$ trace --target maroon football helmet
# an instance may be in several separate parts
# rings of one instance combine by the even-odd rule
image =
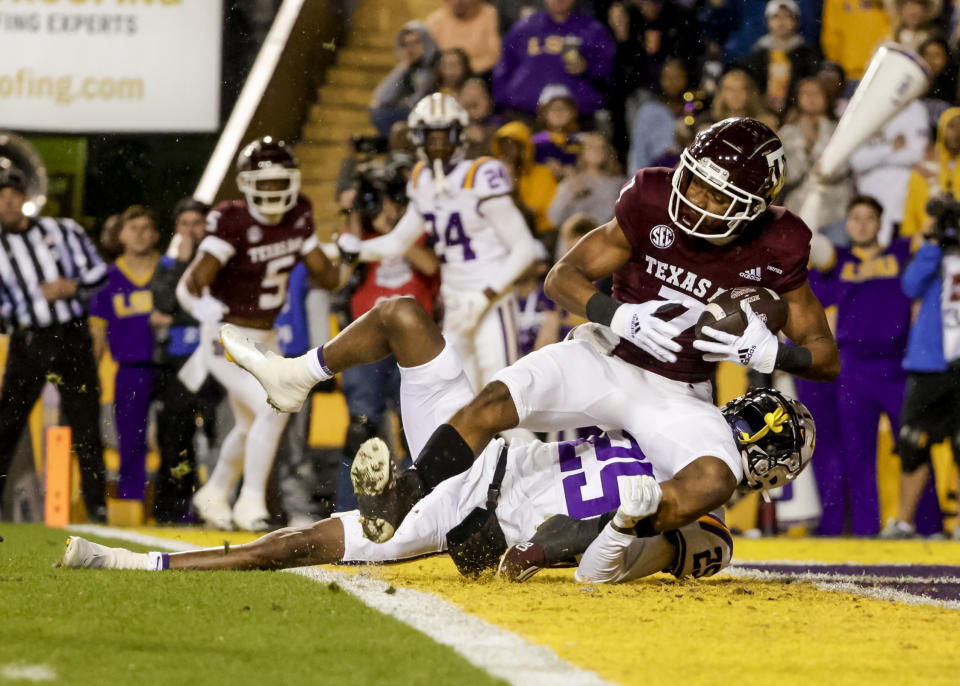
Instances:
[[[237,160],[237,184],[250,206],[259,210],[262,214],[272,215],[285,213],[296,206],[300,185],[300,173],[297,162],[291,150],[284,141],[267,136],[250,142],[240,153]],[[270,183],[261,185],[261,182],[271,182],[280,181],[285,183]]]
[[[669,216],[682,230],[691,235],[713,240],[731,237],[743,231],[747,224],[760,216],[779,193],[784,185],[786,160],[783,145],[774,131],[764,124],[751,118],[728,118],[715,124],[698,134],[692,144],[682,152],[680,163],[672,176],[672,190],[668,206]],[[692,175],[731,198],[730,203],[723,215],[708,211],[686,199],[686,193]],[[719,229],[708,230],[700,227],[708,217],[723,220],[724,225]],[[693,212],[681,212],[683,205]]]

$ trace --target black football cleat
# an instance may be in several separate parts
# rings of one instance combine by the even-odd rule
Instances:
[[[364,536],[373,542],[382,543],[392,538],[397,528],[411,509],[427,492],[419,475],[413,470],[399,471],[389,453],[389,449],[382,439],[373,437],[361,444],[350,471],[351,480],[356,494]]]

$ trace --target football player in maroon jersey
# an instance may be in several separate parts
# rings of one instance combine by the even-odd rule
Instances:
[[[228,322],[243,328],[247,336],[268,347],[275,346],[274,321],[285,303],[288,274],[297,262],[303,260],[317,285],[333,290],[341,283],[340,270],[329,261],[321,249],[315,233],[309,199],[299,194],[300,172],[292,152],[284,142],[266,137],[250,142],[237,157],[237,184],[245,199],[220,203],[208,214],[206,234],[194,260],[177,285],[177,297],[183,308],[201,322],[201,346],[180,374],[188,386],[197,384],[210,372],[227,390],[235,423],[222,444],[218,460],[210,479],[193,497],[194,508],[207,523],[219,528],[266,529],[269,518],[265,502],[265,487],[286,418],[268,407],[263,389],[246,374],[239,374],[226,359],[218,338],[219,322]],[[229,499],[242,472],[244,478],[241,493],[231,509]]]
[[[733,118],[717,123],[697,136],[675,169],[641,169],[624,188],[615,208],[615,219],[588,234],[556,264],[547,277],[547,294],[560,306],[593,322],[577,329],[570,340],[543,348],[498,373],[476,398],[437,429],[411,469],[392,480],[382,457],[358,455],[354,467],[359,483],[375,484],[360,505],[368,533],[382,530],[385,541],[415,501],[446,478],[469,468],[477,452],[498,432],[517,426],[537,431],[589,425],[624,427],[646,453],[675,461],[678,489],[636,530],[653,533],[680,526],[724,503],[744,474],[740,455],[712,398],[711,381],[716,362],[726,360],[767,373],[777,368],[812,380],[832,380],[839,371],[838,351],[822,308],[806,282],[811,231],[787,209],[771,205],[785,182],[785,152],[777,135],[764,124],[750,118]],[[705,327],[703,340],[694,340],[694,325],[712,295],[742,285],[760,285],[776,291],[789,307],[784,333],[795,345],[783,345],[747,306],[748,326],[740,337]],[[598,292],[595,282],[613,275],[613,297]]]
[[[468,469],[477,454],[497,432],[519,426],[539,432],[588,425],[624,427],[646,454],[655,454],[672,465],[675,486],[651,507],[655,514],[638,521],[637,530],[642,536],[679,528],[725,503],[744,474],[743,460],[712,397],[712,377],[716,361],[727,360],[768,373],[776,368],[811,379],[831,380],[839,371],[838,351],[821,306],[806,282],[811,231],[787,209],[769,205],[783,186],[785,165],[782,143],[770,128],[750,118],[727,119],[702,132],[683,153],[677,169],[641,169],[622,191],[612,221],[589,233],[557,263],[547,278],[548,295],[564,308],[593,322],[576,328],[567,341],[544,347],[498,373],[479,395],[434,432],[417,458],[415,467],[394,478],[385,455],[359,452],[353,468],[365,533],[373,540],[386,541],[415,502],[448,477]],[[760,285],[778,292],[789,308],[784,332],[796,345],[783,346],[747,306],[748,325],[740,337],[704,326],[704,340],[694,340],[694,326],[712,295],[743,285]],[[295,407],[310,380],[322,379],[322,348],[308,362],[277,367],[277,382],[287,405]],[[594,282],[613,275],[613,297],[599,293]]]

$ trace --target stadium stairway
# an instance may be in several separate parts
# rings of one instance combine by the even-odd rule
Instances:
[[[414,19],[422,19],[442,4],[442,0],[392,0],[388,3],[378,0],[359,0],[345,46],[339,47],[335,65],[329,69],[327,83],[318,90],[317,104],[312,105],[296,151],[301,167],[303,192],[313,203],[317,229],[322,239],[328,239],[340,223],[335,193],[336,181],[342,160],[349,150],[351,135],[376,135],[370,121],[368,109],[374,88],[396,64],[393,48],[396,33],[405,22]]]

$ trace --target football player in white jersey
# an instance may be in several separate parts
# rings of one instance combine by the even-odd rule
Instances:
[[[472,386],[479,389],[493,374],[517,359],[516,307],[512,285],[537,255],[537,246],[511,196],[512,184],[505,168],[496,158],[463,159],[463,131],[469,121],[467,113],[452,96],[434,92],[416,104],[407,121],[420,160],[411,173],[407,191],[410,201],[407,211],[390,234],[362,242],[359,254],[360,261],[375,261],[402,254],[427,230],[441,263],[441,297],[444,309],[443,334],[459,353]]]
[[[572,523],[575,535],[559,534],[582,543],[577,553],[588,549],[577,578],[584,581],[620,581],[665,571],[681,576],[710,576],[729,564],[733,543],[719,511],[695,519],[676,531],[636,538],[630,529],[659,506],[661,488],[668,493],[675,478],[671,464],[643,454],[629,433],[612,431],[588,439],[561,443],[517,442],[507,448],[500,438],[490,443],[470,470],[443,482],[413,508],[390,541],[377,545],[364,537],[359,512],[343,513],[301,529],[289,528],[274,532],[250,544],[175,554],[158,553],[138,554],[72,537],[61,562],[62,566],[125,569],[273,569],[336,562],[393,562],[447,550],[449,533],[479,507],[494,509],[502,538],[498,545],[493,539],[475,564],[493,564],[509,545],[513,551],[544,537],[536,530],[545,520]],[[428,437],[453,408],[473,396],[456,354],[418,303],[408,297],[382,302],[324,346],[326,363],[336,368],[394,354],[401,369],[402,409],[413,455],[418,453]],[[801,406],[772,392],[760,391],[727,405],[726,413],[744,451],[747,488],[767,487],[774,478],[793,478],[809,461],[815,430]],[[247,369],[270,359],[227,326],[223,342],[236,361]],[[508,578],[522,580],[547,564],[522,558],[528,567],[507,573]],[[499,496],[490,507],[491,485],[500,475]],[[461,569],[470,569],[471,559],[461,553],[456,559]],[[381,440],[374,438],[367,450],[385,450]],[[553,541],[555,548],[564,548],[565,541]]]

